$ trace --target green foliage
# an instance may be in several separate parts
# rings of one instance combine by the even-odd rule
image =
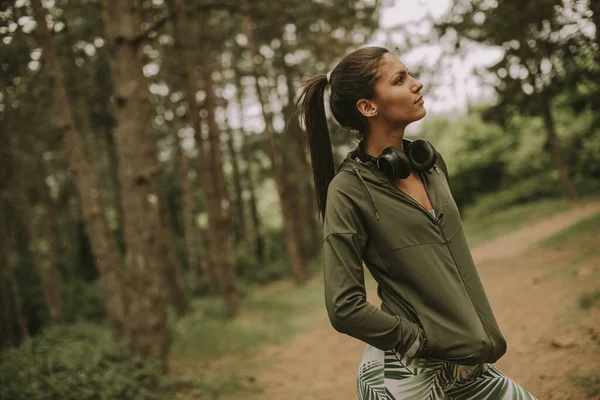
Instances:
[[[488,212],[501,210],[511,206],[541,199],[563,196],[559,176],[547,146],[547,135],[542,119],[515,114],[508,119],[504,128],[496,124],[483,121],[479,110],[475,109],[463,116],[435,116],[425,121],[418,134],[432,141],[443,156],[448,166],[454,198],[461,209],[475,204]],[[556,101],[556,127],[562,146],[562,156],[570,171],[570,175],[580,192],[586,196],[600,191],[600,130],[593,128],[593,113],[585,112],[576,117],[564,104],[564,98]]]
[[[600,306],[600,289],[596,289],[596,290],[590,293],[585,293],[581,295],[578,301],[579,307],[585,310],[589,309],[594,306]]]
[[[177,321],[174,329],[172,353],[174,357],[190,357],[200,360],[210,360],[216,357],[244,354],[254,349],[260,344],[280,342],[291,334],[311,326],[311,320],[314,316],[314,312],[322,303],[322,286],[318,284],[293,287],[291,282],[282,282],[281,287],[264,294],[254,294],[247,297],[241,306],[240,315],[235,319],[228,319],[220,298],[212,297],[197,299],[192,302],[192,312]]]
[[[158,364],[134,354],[126,344],[113,341],[109,332],[97,326],[81,324],[47,329],[40,335],[23,344],[20,348],[6,350],[2,352],[0,359],[0,376],[2,380],[0,387],[0,398],[13,400],[46,399],[75,400],[98,399],[163,399],[169,398],[162,385],[161,378],[163,374]]]
[[[64,307],[64,313],[70,322],[82,321],[95,322],[99,323],[103,321],[106,315],[104,299],[98,281],[88,282],[75,278],[66,282],[63,289]]]
[[[241,245],[235,249],[235,258],[237,274],[237,278],[247,283],[251,283],[262,284],[282,279],[291,276],[291,271],[289,265],[285,260],[284,256],[280,255],[267,261],[263,264],[259,264],[254,256],[245,246]]]
[[[570,242],[580,239],[585,236],[590,236],[594,234],[598,234],[600,225],[600,213],[585,219],[553,235],[547,238],[540,243],[542,246],[551,247]]]
[[[590,374],[582,375],[571,376],[570,378],[573,383],[577,386],[583,388],[588,398],[593,399],[597,399],[600,394],[600,373],[596,372]]]
[[[480,202],[472,206],[467,207],[463,212],[463,221],[470,245],[475,245],[524,226],[537,220],[539,220],[568,209],[572,205],[564,199],[546,199],[508,207],[494,211],[487,208],[486,202]]]
[[[491,212],[501,211],[508,208],[513,205],[522,204],[546,198],[556,198],[561,196],[561,189],[558,183],[558,178],[554,172],[548,173],[517,182],[503,190],[493,193],[483,195],[478,198],[478,206]]]

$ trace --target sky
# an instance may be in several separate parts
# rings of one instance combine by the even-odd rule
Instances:
[[[432,95],[425,97],[426,108],[430,114],[454,111],[465,111],[469,100],[473,101],[483,98],[490,98],[493,94],[491,87],[482,87],[472,73],[473,68],[490,65],[498,61],[502,55],[501,50],[473,44],[468,56],[464,60],[457,57],[449,60],[450,68],[445,71],[442,83],[434,87],[429,87],[428,92]],[[380,25],[383,29],[402,24],[413,23],[422,19],[429,13],[433,18],[438,18],[447,13],[450,7],[451,0],[391,0],[391,6],[386,6],[381,10]],[[432,66],[438,58],[442,48],[438,45],[433,45],[416,48],[405,54],[397,54],[410,70],[412,66],[422,62]],[[385,39],[383,32],[377,31],[367,45],[385,45]],[[429,27],[425,25],[417,26],[421,34],[430,31]],[[401,37],[395,36],[393,40],[402,41]],[[428,86],[427,82],[423,80],[423,85]]]

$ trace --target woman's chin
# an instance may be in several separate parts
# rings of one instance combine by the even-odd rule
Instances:
[[[417,114],[415,120],[411,122],[415,122],[420,120],[426,116],[427,112],[425,108],[423,107],[421,107],[421,108]]]

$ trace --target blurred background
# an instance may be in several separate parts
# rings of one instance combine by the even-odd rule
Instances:
[[[600,226],[600,1],[596,0],[30,0],[0,1],[0,399],[139,399],[168,398],[355,399],[355,374],[362,346],[332,330],[324,314],[320,258],[322,226],[315,213],[311,171],[294,105],[303,79],[330,71],[347,52],[368,45],[384,46],[395,53],[424,84],[426,118],[410,126],[407,136],[428,138],[444,156],[449,168],[452,188],[473,248],[498,252],[540,239],[535,251],[510,262],[531,275],[506,278],[483,271],[482,277],[509,337],[522,351],[514,362],[526,365],[507,371],[541,398],[600,398],[599,351],[600,253],[597,248]],[[330,131],[338,163],[356,144],[352,135],[331,120]],[[513,329],[509,315],[521,320],[547,312],[533,327]],[[509,308],[509,297],[522,281],[531,285],[517,290],[526,306]],[[557,310],[531,298],[550,298],[563,289]],[[525,369],[547,351],[565,351],[534,367]],[[573,362],[550,370],[542,369],[566,356]],[[540,229],[501,241],[529,225]],[[565,328],[561,339],[542,335]],[[376,287],[367,273],[369,293]],[[578,317],[565,323],[563,313]],[[585,359],[582,348],[595,357]]]

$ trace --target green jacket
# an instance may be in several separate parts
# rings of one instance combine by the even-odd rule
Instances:
[[[394,350],[404,355],[418,337],[426,340],[416,356],[472,365],[498,360],[506,351],[506,343],[500,331],[481,283],[465,237],[459,212],[452,196],[441,157],[434,169],[422,175],[429,198],[435,210],[436,218],[417,202],[396,187],[375,165],[358,160],[356,151],[348,154],[328,188],[324,225],[324,277],[326,306],[331,323],[335,329],[383,350]],[[363,261],[378,284],[378,295],[382,302],[380,309],[366,301],[363,268]]]

